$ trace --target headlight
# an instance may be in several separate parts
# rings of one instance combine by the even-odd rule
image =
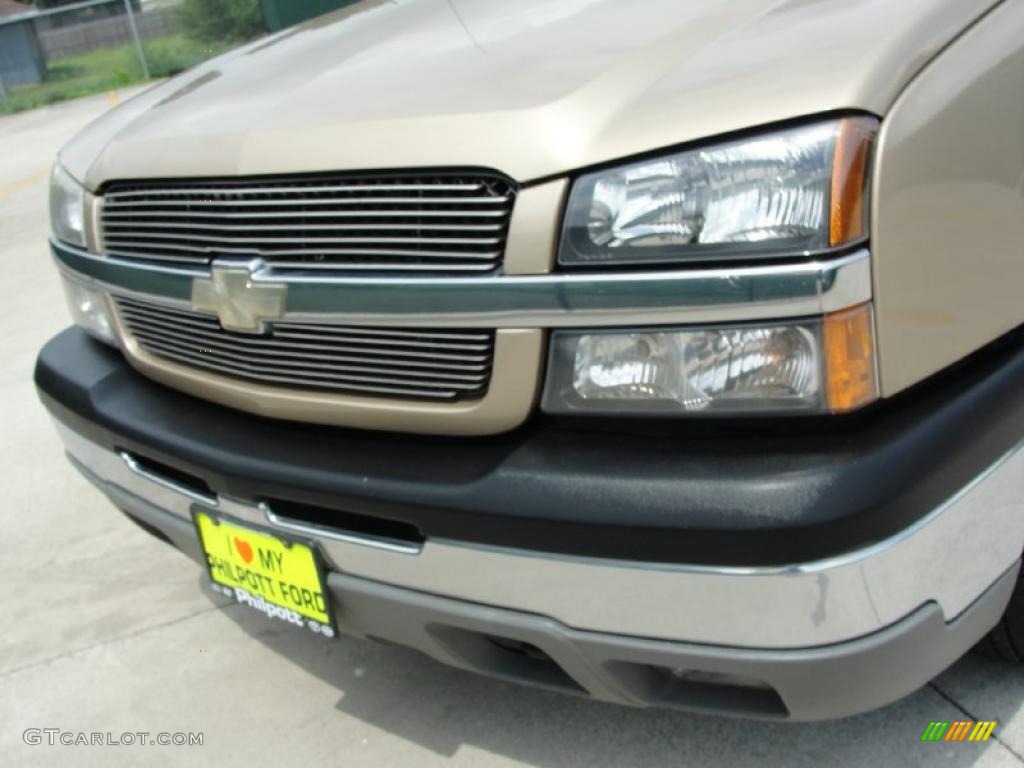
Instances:
[[[72,320],[95,338],[113,346],[118,346],[117,340],[103,294],[64,276],[63,281],[64,290]]]
[[[57,239],[76,245],[85,246],[85,189],[66,172],[58,163],[53,169],[50,187],[50,203],[51,229]]]
[[[831,248],[863,239],[866,233],[868,163],[877,120],[857,117],[808,125],[668,155],[581,176],[574,184],[568,203],[558,261],[565,266],[657,263],[791,255]]]
[[[749,414],[777,411],[816,413],[848,411],[876,399],[878,391],[876,376],[871,305],[863,305],[850,310],[804,321],[694,328],[556,332],[553,337],[550,368],[542,408],[550,413],[667,414]]]

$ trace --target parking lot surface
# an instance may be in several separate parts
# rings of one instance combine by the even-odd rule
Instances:
[[[828,766],[893,765],[1008,766],[1024,764],[1024,670],[974,656],[966,657],[919,693],[881,711],[841,721],[811,724],[750,722],[664,711],[633,710],[504,684],[445,667],[410,651],[346,639],[329,641],[213,599],[196,564],[133,526],[69,466],[31,383],[34,356],[44,341],[69,323],[59,283],[47,252],[46,174],[58,148],[111,104],[101,95],[0,119],[0,301],[4,324],[0,373],[3,552],[0,563],[0,764],[9,766],[278,765],[539,767],[656,766]],[[921,734],[931,720],[998,720],[994,737],[986,743],[920,743]],[[25,744],[24,731],[32,728],[91,734],[149,733],[141,744],[89,745]],[[202,733],[202,746],[150,745],[159,733]]]

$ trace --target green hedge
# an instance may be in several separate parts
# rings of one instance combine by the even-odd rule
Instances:
[[[256,37],[268,31],[266,25],[259,0],[184,0],[180,10],[182,25],[187,36],[193,39],[204,42],[242,42]]]

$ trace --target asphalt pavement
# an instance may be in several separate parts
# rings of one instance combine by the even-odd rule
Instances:
[[[443,666],[414,652],[347,639],[328,641],[213,598],[194,562],[136,528],[70,467],[32,384],[33,360],[42,343],[69,323],[61,289],[47,250],[46,175],[59,146],[111,106],[106,94],[0,119],[0,305],[4,325],[0,374],[0,498],[3,544],[0,556],[0,766],[111,766],[415,766],[535,766],[542,768],[617,766],[876,766],[891,765],[1008,766],[1024,764],[1024,670],[969,654],[930,685],[899,703],[865,716],[817,724],[762,723],[663,711],[634,710],[505,684]],[[931,720],[998,720],[994,737],[986,743],[920,743],[920,735]],[[47,729],[123,741],[123,734],[148,733],[133,744],[71,744],[25,743],[28,729]],[[160,734],[202,734],[202,745],[149,744]]]

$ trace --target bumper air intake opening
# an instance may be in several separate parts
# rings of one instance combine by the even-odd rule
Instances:
[[[480,672],[498,677],[571,693],[587,695],[587,691],[582,687],[544,650],[526,641],[447,626],[429,626],[428,631],[454,654]]]
[[[653,705],[714,713],[775,718],[789,717],[788,709],[775,689],[764,681],[739,675],[711,671],[614,661],[607,665],[608,670],[637,697]]]
[[[202,479],[192,474],[155,460],[130,451],[118,450],[120,454],[134,472],[155,481],[185,493],[211,500],[216,500],[217,493]]]
[[[279,499],[265,499],[264,503],[269,507],[279,525],[313,528],[328,535],[332,532],[346,536],[399,545],[417,550],[421,548],[426,538],[417,526],[400,520],[378,517]]]

